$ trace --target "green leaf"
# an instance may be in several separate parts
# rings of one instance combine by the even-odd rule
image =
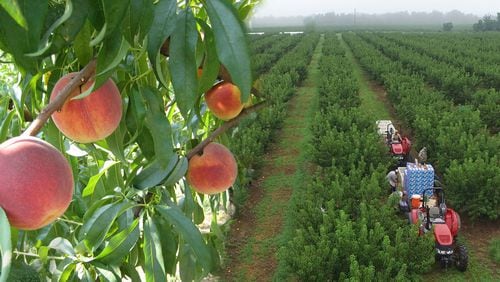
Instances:
[[[87,220],[81,228],[79,233],[79,237],[84,240],[87,247],[92,250],[96,250],[100,246],[114,222],[117,216],[123,211],[133,206],[131,203],[125,202],[115,203],[106,205],[101,207],[97,209],[93,215]]]
[[[165,115],[163,107],[163,101],[159,96],[156,89],[147,88],[143,88],[141,92],[147,106],[145,124],[153,138],[155,152],[156,158],[161,166],[167,167],[171,160],[174,153],[173,150],[172,131],[170,123]]]
[[[146,115],[146,111],[144,99],[142,97],[138,89],[134,87],[130,91],[126,92],[129,99],[129,104],[127,109],[126,118],[126,122],[127,128],[130,134],[134,136],[138,134],[142,131],[144,119]]]
[[[176,18],[177,2],[174,0],[160,0],[155,6],[153,22],[148,34],[148,42],[147,46],[149,59],[153,67],[155,74],[160,82],[167,88],[168,84],[165,80],[159,61],[160,62],[158,55],[159,55],[160,48],[167,38],[171,35],[175,28],[176,22]]]
[[[96,265],[95,269],[99,274],[99,276],[105,279],[104,281],[112,282],[116,281],[120,281],[118,277],[116,276],[114,272],[110,267],[103,265]]]
[[[92,176],[89,180],[86,187],[84,188],[82,192],[82,196],[85,197],[92,195],[96,186],[96,185],[102,176],[106,173],[109,168],[117,164],[119,162],[113,161],[109,161],[109,160],[105,162],[103,166],[100,170],[98,174]]]
[[[160,163],[156,158],[146,166],[135,178],[133,182],[135,188],[140,189],[144,189],[148,188],[153,187],[163,182],[175,169],[179,159],[178,155],[174,154],[166,167]]]
[[[127,162],[126,158],[124,154],[124,145],[123,141],[126,133],[126,126],[124,121],[122,120],[119,125],[112,134],[105,139],[106,143],[116,159],[120,160],[122,163],[127,164]]]
[[[27,29],[27,23],[24,17],[23,16],[17,1],[1,1],[0,4],[5,10],[14,20],[18,25],[25,29]]]
[[[115,235],[110,239],[109,243],[95,259],[100,260],[107,264],[121,264],[123,259],[130,251],[136,243],[139,238],[140,231],[138,225],[140,219],[135,219],[131,225],[127,228]]]
[[[174,168],[165,180],[163,184],[166,186],[171,186],[175,184],[186,174],[188,166],[188,162],[187,158],[183,157],[180,157]]]
[[[203,239],[202,235],[198,228],[194,225],[192,221],[184,215],[182,211],[176,206],[172,205],[173,206],[157,205],[156,209],[166,221],[175,226],[176,228],[175,230],[182,236],[185,242],[191,246],[199,264],[206,270],[204,271],[210,271],[212,267],[212,258],[210,254],[210,251]]]
[[[113,69],[116,68],[126,55],[130,47],[129,43],[124,39],[121,33],[116,32],[110,37],[105,40],[102,47],[97,56],[96,76],[95,81],[94,89],[98,89],[101,85],[105,83],[107,79],[111,76]],[[84,98],[80,95],[79,95],[78,98]]]
[[[179,254],[179,270],[181,281],[197,281],[197,267],[196,262],[192,254],[192,248],[187,244],[185,244],[180,247]]]
[[[229,4],[229,2],[222,0],[210,0],[204,2],[208,15],[210,19],[215,37],[218,56],[221,62],[227,69],[234,84],[238,86],[242,94],[241,101],[247,101],[250,95],[252,83],[250,59],[246,38],[243,26],[234,7]]]
[[[60,237],[56,237],[49,243],[48,248],[54,249],[60,252],[69,256],[73,257],[76,255],[73,247],[71,243],[67,239]]]
[[[92,59],[93,55],[93,49],[89,44],[91,39],[92,33],[92,28],[90,22],[87,20],[75,38],[73,45],[74,49],[80,65],[86,65]]]
[[[57,28],[63,24],[64,22],[70,18],[73,12],[73,3],[71,0],[67,0],[66,3],[65,11],[64,11],[63,15],[54,22],[45,33],[45,34],[40,43],[40,49],[31,53],[27,54],[26,55],[26,56],[35,57],[40,56],[46,52],[51,46],[53,42],[49,42],[50,37],[52,36],[56,28]]]
[[[8,114],[4,119],[0,127],[0,142],[6,141],[9,130],[11,123],[12,120],[15,115],[16,111],[11,110]]]
[[[115,32],[120,26],[130,5],[130,0],[105,0],[102,1],[105,19],[107,27],[106,33],[109,35]]]
[[[196,21],[190,9],[180,11],[177,18],[176,28],[172,34],[170,42],[170,58],[169,62],[173,88],[175,93],[176,101],[180,111],[184,118],[187,118],[189,109],[192,109],[196,101],[198,87],[196,58],[195,54],[198,35],[196,27]]]
[[[168,223],[161,217],[155,217],[154,220],[157,227],[158,231],[161,235],[160,239],[161,243],[165,270],[167,274],[168,273],[174,275],[176,274],[177,257],[178,243],[178,236],[173,233],[172,226]]]
[[[0,245],[1,261],[1,265],[0,282],[6,282],[10,272],[12,256],[11,236],[10,231],[10,225],[8,219],[4,210],[0,206]]]
[[[215,43],[215,38],[213,33],[211,29],[205,21],[198,19],[198,24],[202,27],[204,34],[204,39],[203,43],[205,47],[205,57],[203,63],[202,70],[202,74],[199,82],[199,86],[198,93],[204,93],[210,89],[214,84],[218,76],[220,67],[219,58],[218,60],[217,53]]]
[[[149,215],[144,223],[144,245],[143,249],[145,262],[144,263],[144,269],[147,282],[167,281],[164,265],[161,246],[160,242],[160,234],[157,229],[156,225],[151,217]]]
[[[66,265],[65,265],[61,274],[58,281],[71,281],[72,275],[75,270],[76,266],[76,262],[72,262]]]
[[[44,23],[48,10],[48,1],[30,0],[26,0],[22,1],[17,1],[19,9],[27,22],[27,29],[20,26],[4,9],[0,9],[0,37],[0,45],[13,56],[15,61],[18,66],[32,73],[36,73],[38,61],[25,55],[38,49],[38,46],[44,25]]]
[[[129,8],[130,4],[130,0],[106,0],[102,1],[99,1],[102,5],[102,11],[99,10],[101,7],[94,7],[95,12],[100,12],[104,15],[105,21],[98,35],[91,41],[91,46],[94,46],[98,44],[105,38],[111,37],[116,38],[116,33],[120,33],[118,29],[125,17],[126,13]],[[95,14],[94,17],[99,18]]]
[[[124,21],[123,24],[123,33],[125,37],[132,46],[134,43],[134,39],[137,35],[137,41],[141,43],[149,30],[153,21],[154,13],[154,9],[153,0],[131,0],[130,6]]]

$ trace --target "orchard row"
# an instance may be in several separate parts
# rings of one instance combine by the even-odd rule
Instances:
[[[496,57],[490,52],[495,51],[494,47],[478,46],[478,44],[487,40],[475,40],[472,34],[458,34],[454,36],[436,34],[432,35],[387,33],[358,33],[361,37],[372,44],[385,55],[400,62],[408,69],[422,75],[426,82],[440,91],[457,105],[469,105],[478,110],[485,125],[494,133],[498,132],[500,126],[498,114],[500,110],[500,70],[497,64],[489,64]],[[500,38],[487,38],[494,42],[498,42]],[[456,42],[457,38],[461,39],[461,43]],[[491,58],[487,59],[490,54]]]
[[[280,264],[276,280],[285,281],[293,280],[302,281],[343,281],[347,279],[362,281],[410,280],[427,271],[433,262],[432,236],[417,237],[417,231],[393,210],[395,197],[387,201],[388,192],[385,176],[390,160],[385,148],[376,132],[373,119],[360,109],[359,83],[353,74],[352,64],[345,54],[345,50],[336,34],[326,34],[319,66],[317,110],[310,127],[312,135],[308,148],[310,162],[314,163],[316,168],[301,173],[302,184],[295,188],[289,208],[286,212],[287,222],[279,254]]]

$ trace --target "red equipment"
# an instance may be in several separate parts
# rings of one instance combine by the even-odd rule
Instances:
[[[436,244],[436,259],[444,268],[454,263],[460,271],[466,271],[468,264],[468,257],[467,250],[465,246],[457,242],[457,237],[461,224],[459,214],[452,209],[446,207],[443,189],[439,187],[433,187],[435,188],[425,189],[420,199],[422,205],[418,207],[413,206],[410,212],[410,222],[414,224],[420,223],[419,235],[429,231],[433,231]],[[427,191],[433,191],[433,196],[425,196]]]
[[[385,142],[389,148],[390,152],[398,161],[400,165],[404,165],[404,162],[408,160],[409,155],[411,147],[411,141],[406,137],[401,137],[390,120],[377,120],[376,123],[378,127],[378,133],[385,138]]]

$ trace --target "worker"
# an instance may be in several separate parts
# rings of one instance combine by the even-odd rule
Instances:
[[[418,157],[420,164],[424,165],[426,163],[427,159],[427,149],[428,148],[424,147],[419,151],[418,156]]]
[[[391,192],[395,192],[398,184],[398,171],[399,170],[395,169],[389,172],[386,177],[389,183],[389,184],[391,191]]]
[[[396,130],[393,135],[392,138],[392,142],[401,142],[402,139],[401,136],[397,130]]]

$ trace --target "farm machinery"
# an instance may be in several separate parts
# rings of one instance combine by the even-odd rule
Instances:
[[[393,125],[392,121],[388,120],[377,120],[376,123],[378,128],[378,132],[384,139],[386,144],[389,148],[390,153],[396,158],[399,164],[403,164],[408,159],[411,147],[411,142],[408,137],[402,137]]]
[[[399,175],[402,186],[400,206],[400,210],[407,212],[410,224],[419,224],[419,235],[429,232],[433,232],[435,243],[435,256],[436,262],[440,262],[441,266],[446,268],[452,265],[456,266],[459,271],[466,271],[468,264],[468,255],[466,247],[457,241],[457,236],[461,226],[460,217],[458,213],[446,205],[444,191],[440,186],[440,182],[434,179],[434,171],[431,165],[421,165],[417,163],[408,163],[406,167],[398,167]]]

